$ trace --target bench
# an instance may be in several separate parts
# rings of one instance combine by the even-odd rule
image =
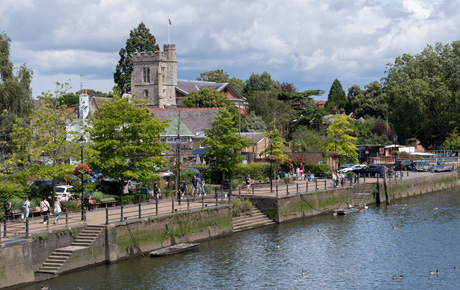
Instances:
[[[270,184],[270,182],[265,180],[254,180],[253,182],[253,186],[256,187],[262,187],[263,185]]]
[[[101,205],[115,205],[119,202],[114,198],[113,197],[111,198],[105,198],[101,199],[100,204]]]

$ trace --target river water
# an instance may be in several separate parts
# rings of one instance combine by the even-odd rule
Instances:
[[[66,274],[43,283],[51,289],[144,289],[373,289],[460,289],[460,269],[453,268],[460,265],[460,245],[459,241],[460,219],[460,192],[447,192],[408,198],[393,206],[369,209],[345,216],[323,216],[256,229],[213,240],[202,242],[198,249],[172,256],[157,258],[143,257],[108,265],[102,265]],[[20,289],[39,289],[41,284],[34,284]],[[429,271],[439,269],[439,275],[430,275]],[[393,275],[403,275],[403,279],[393,279]],[[302,270],[307,270],[307,274],[302,276]]]

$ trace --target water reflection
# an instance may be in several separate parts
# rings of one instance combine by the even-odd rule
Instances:
[[[457,289],[460,282],[460,271],[453,268],[460,265],[458,235],[459,228],[460,194],[451,192],[406,199],[396,206],[373,208],[350,215],[333,217],[329,215],[247,231],[219,239],[203,242],[198,250],[163,258],[140,258],[109,265],[103,265],[64,275],[47,283],[51,289],[128,289],[265,289],[269,288],[294,289]],[[429,275],[429,270],[440,270],[440,275]],[[38,289],[39,285],[32,285],[22,289]],[[405,278],[393,280],[393,275],[401,275]],[[302,275],[302,269],[308,270],[308,274]],[[394,231],[393,226],[400,227]]]

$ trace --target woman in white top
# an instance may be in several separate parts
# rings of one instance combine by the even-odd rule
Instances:
[[[49,219],[48,214],[49,216],[50,210],[50,206],[44,195],[40,204],[40,208],[42,215],[43,213],[44,218],[43,223],[46,224],[48,223]]]
[[[58,224],[59,222],[59,218],[61,210],[61,205],[58,199],[58,197],[55,197],[54,204],[54,213],[56,217],[55,218],[54,224]]]

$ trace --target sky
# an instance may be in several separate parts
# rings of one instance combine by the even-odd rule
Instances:
[[[337,78],[345,90],[356,84],[362,87],[385,76],[386,65],[402,54],[417,54],[429,45],[452,43],[460,38],[460,0],[297,0],[170,0],[166,1],[146,0],[0,0],[0,32],[4,32],[11,40],[10,60],[16,68],[23,64],[33,70],[32,90],[34,98],[43,92],[56,91],[56,82],[70,82],[70,91],[75,92],[81,88],[109,92],[114,87],[113,76],[119,57],[118,52],[125,47],[130,32],[142,22],[150,29],[161,49],[169,41],[176,45],[178,79],[194,80],[203,72],[221,68],[232,77],[247,80],[252,73],[260,74],[267,70],[275,81],[292,83],[300,91],[319,89],[326,93],[314,99],[326,99],[333,81]]]

